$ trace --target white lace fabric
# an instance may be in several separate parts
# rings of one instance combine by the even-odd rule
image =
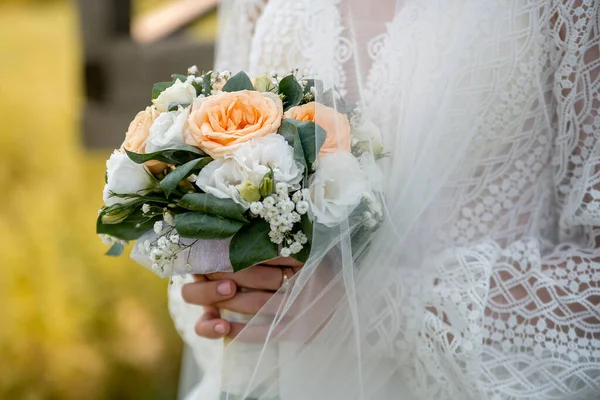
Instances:
[[[596,0],[384,1],[369,4],[348,0],[272,0],[268,2],[232,1],[228,6],[238,11],[222,21],[218,67],[259,73],[273,71],[284,73],[296,67],[318,70],[319,77],[349,97],[361,99],[366,113],[380,127],[389,156],[383,163],[387,205],[392,227],[383,227],[366,261],[354,278],[349,304],[339,306],[311,346],[304,344],[299,351],[281,349],[280,398],[349,399],[353,398],[410,399],[600,399],[600,80],[600,5]],[[183,303],[178,279],[170,291],[171,309],[176,324],[205,374],[198,392],[189,398],[218,399],[221,373],[222,343],[198,339],[192,330],[201,310]],[[315,363],[315,349],[332,353],[330,362]],[[347,274],[335,278],[348,287]],[[351,350],[357,340],[360,357]],[[336,347],[326,340],[337,335]],[[350,376],[362,383],[347,382]]]

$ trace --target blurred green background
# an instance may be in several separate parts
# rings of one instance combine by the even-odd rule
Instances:
[[[130,261],[128,257],[112,258],[102,256],[107,249],[95,235],[95,217],[101,202],[105,163],[111,149],[86,149],[81,145],[80,118],[83,102],[81,46],[76,4],[68,1],[53,0],[0,0],[0,188],[0,292],[3,296],[0,308],[0,399],[172,399],[176,397],[181,351],[181,343],[168,315],[166,296],[168,283]],[[132,9],[136,12],[155,6],[161,1],[137,0]],[[195,29],[213,29],[214,22]]]

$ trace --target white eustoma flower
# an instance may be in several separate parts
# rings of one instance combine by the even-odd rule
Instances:
[[[220,198],[231,198],[237,203],[248,209],[251,202],[244,200],[240,194],[241,185],[251,183],[258,187],[265,176],[272,170],[276,182],[298,187],[303,175],[304,166],[294,160],[293,150],[281,135],[273,134],[246,143],[238,148],[231,157],[225,159],[213,161],[201,170],[195,183],[205,192]]]
[[[183,133],[187,118],[189,115],[190,107],[186,108],[180,107],[175,111],[161,113],[151,126],[148,139],[146,143],[146,153],[151,153],[183,145],[185,143]]]
[[[289,145],[283,136],[276,134],[272,134],[251,141],[239,147],[233,154],[233,159],[237,162],[247,175],[247,179],[259,185],[265,175],[272,169],[275,181],[278,185],[284,183],[293,187],[298,188],[303,176],[304,168],[301,164],[295,161],[293,148]]]
[[[157,98],[153,100],[153,104],[159,112],[167,112],[171,104],[191,104],[196,97],[196,90],[192,84],[188,82],[183,82],[177,79],[173,85],[162,92]]]
[[[310,204],[310,210],[318,223],[331,227],[337,225],[347,218],[352,211],[360,202],[363,194],[369,187],[368,180],[357,159],[349,153],[343,152],[336,152],[324,156],[319,159],[319,164],[316,172],[312,178],[310,188],[310,195],[307,200]]]
[[[237,203],[247,208],[250,206],[241,197],[239,191],[240,186],[246,179],[236,162],[231,159],[220,159],[211,162],[201,170],[195,183],[202,190],[219,198],[231,198]]]
[[[103,199],[106,205],[109,206],[119,203],[126,203],[131,200],[124,199],[110,195],[111,193],[122,194],[142,194],[151,189],[154,185],[154,181],[150,173],[144,165],[134,163],[127,155],[117,150],[115,150],[107,162],[107,183],[104,188],[103,195]]]

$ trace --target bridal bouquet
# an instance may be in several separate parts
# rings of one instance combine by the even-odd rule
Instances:
[[[314,222],[331,228],[352,217],[366,231],[375,229],[382,219],[381,207],[367,174],[373,160],[380,156],[382,150],[377,129],[371,124],[360,124],[360,110],[344,102],[337,93],[328,93],[322,102],[315,102],[315,87],[320,82],[299,77],[297,70],[287,76],[265,75],[250,79],[243,71],[231,77],[228,72],[210,72],[202,74],[193,66],[187,76],[174,75],[172,81],[154,84],[152,105],[139,112],[129,127],[122,148],[113,152],[107,163],[106,183],[103,194],[105,206],[98,213],[97,232],[111,247],[107,254],[120,255],[128,241],[136,241],[131,257],[164,278],[176,274],[217,272],[213,270],[198,270],[194,265],[195,255],[225,248],[229,260],[221,260],[230,270],[237,271],[279,256],[292,257],[304,263],[310,254]]]

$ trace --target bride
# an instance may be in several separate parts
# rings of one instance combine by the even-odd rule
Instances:
[[[357,127],[380,133],[385,157],[364,169],[372,185],[384,194],[385,221],[368,244],[361,243],[349,223],[327,230],[315,225],[311,257],[303,267],[283,258],[236,274],[219,274],[176,279],[170,289],[171,313],[200,370],[188,399],[512,399],[599,399],[600,389],[600,2],[591,0],[227,0],[222,6],[216,70],[247,71],[251,75],[305,69],[324,83],[316,92],[317,102],[341,97],[362,107]]]

